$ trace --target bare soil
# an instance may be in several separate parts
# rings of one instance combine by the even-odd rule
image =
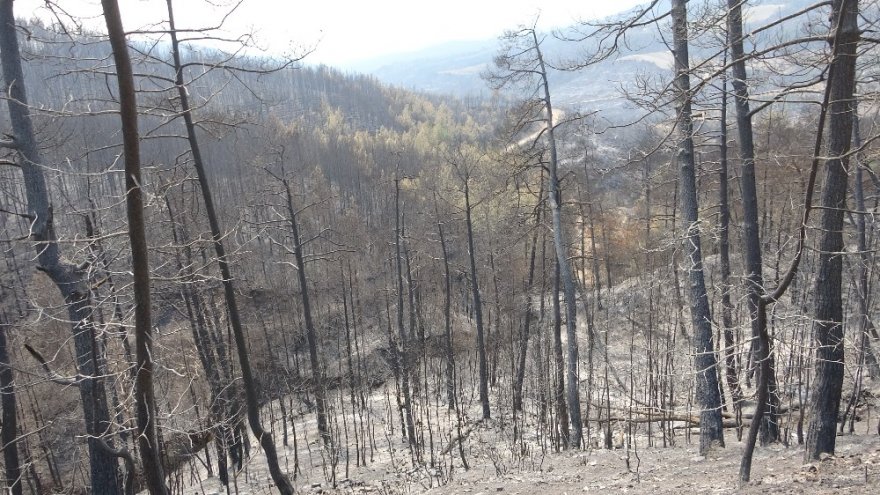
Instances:
[[[856,423],[856,434],[838,436],[837,455],[805,464],[802,446],[777,444],[756,448],[751,482],[740,488],[737,484],[742,445],[731,428],[726,431],[727,448],[716,448],[707,457],[698,454],[698,431],[679,430],[673,447],[642,447],[643,437],[629,448],[580,450],[557,452],[537,449],[538,443],[525,432],[526,442],[513,444],[510,423],[496,420],[469,422],[463,425],[464,449],[469,469],[463,467],[455,439],[457,429],[451,424],[444,425],[445,434],[435,435],[435,468],[413,464],[408,447],[399,436],[377,431],[375,437],[379,443],[369,465],[357,467],[351,458],[346,477],[344,452],[339,453],[335,485],[328,473],[328,455],[315,436],[313,415],[305,414],[296,421],[299,438],[297,453],[300,471],[294,482],[298,492],[313,494],[417,494],[446,495],[624,493],[642,494],[743,493],[815,494],[819,493],[880,494],[880,439],[873,419]],[[254,441],[246,467],[236,474],[229,493],[250,494],[275,494],[258,446]],[[216,477],[208,477],[204,467],[193,462],[176,487],[189,486],[177,493],[212,495],[226,493]],[[276,421],[275,434],[284,466],[292,473],[295,461],[293,445],[282,447]]]
[[[699,456],[696,446],[665,448],[636,449],[630,452],[628,463],[626,450],[594,450],[587,452],[566,452],[549,454],[538,471],[496,475],[491,465],[478,465],[469,471],[460,473],[450,484],[425,492],[431,494],[485,494],[494,493],[517,494],[631,493],[638,494],[743,493],[813,494],[818,493],[880,494],[880,437],[876,433],[868,436],[842,436],[838,438],[838,455],[804,464],[802,447],[775,445],[756,449],[751,482],[739,490],[737,483],[742,444],[728,434],[728,448],[715,450],[707,457]]]

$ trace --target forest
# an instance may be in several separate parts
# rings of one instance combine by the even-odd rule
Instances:
[[[770,491],[874,493],[880,488],[880,337],[874,319],[880,183],[877,169],[879,4],[869,0],[652,0],[610,18],[580,21],[548,33],[532,25],[513,26],[499,38],[497,54],[482,70],[486,96],[462,97],[394,87],[373,77],[309,63],[308,53],[256,56],[249,35],[231,37],[218,26],[177,28],[173,0],[162,1],[164,22],[125,31],[126,2],[102,0],[99,30],[47,0],[48,19],[15,10],[13,0],[0,0],[0,57],[6,112],[0,112],[0,362],[0,484],[9,494],[430,493],[492,492],[529,493],[628,491],[643,493]],[[578,74],[615,88],[615,112],[606,114],[597,102],[560,103],[554,85]],[[610,69],[628,58],[642,64],[634,77],[612,79]]]

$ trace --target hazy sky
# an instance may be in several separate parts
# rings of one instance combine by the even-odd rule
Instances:
[[[492,38],[522,23],[530,24],[540,12],[540,26],[551,27],[565,25],[579,18],[590,18],[607,15],[636,4],[639,0],[427,0],[244,0],[243,4],[231,15],[225,25],[230,35],[253,30],[263,46],[277,52],[287,51],[304,46],[316,46],[316,50],[306,61],[338,65],[392,53],[411,51],[448,41]],[[174,5],[178,27],[193,27],[214,24],[237,2],[232,0],[175,0]],[[120,0],[120,7],[127,30],[138,29],[166,18],[165,0]],[[85,19],[84,24],[97,29],[103,27],[99,0],[55,0],[71,15]],[[15,0],[16,17],[51,16],[43,7],[44,0]]]

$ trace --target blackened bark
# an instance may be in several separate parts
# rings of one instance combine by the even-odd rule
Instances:
[[[340,280],[342,288],[342,298],[343,304],[347,369],[349,390],[349,396],[352,414],[355,444],[356,462],[356,466],[360,466],[360,437],[358,434],[358,423],[356,419],[357,410],[356,391],[360,389],[360,375],[356,376],[355,372],[354,357],[352,342],[351,322],[349,318],[349,303],[348,294],[346,288],[346,281],[345,272],[341,259],[340,262]],[[355,309],[352,306],[352,316]],[[280,403],[284,404],[283,397]],[[286,437],[286,426],[285,428],[285,439]]]
[[[74,338],[78,374],[83,377],[79,385],[89,449],[91,491],[97,495],[117,495],[121,490],[117,458],[100,447],[98,439],[110,431],[111,423],[102,376],[104,371],[98,369],[95,354],[94,330],[90,322],[89,286],[86,273],[73,263],[63,258],[52,221],[52,207],[33,128],[25,87],[12,0],[0,1],[0,56],[11,126],[19,163],[24,179],[31,238],[37,255],[37,268],[47,274],[56,286],[64,299]]]
[[[813,152],[805,193],[803,213],[798,231],[798,240],[795,255],[787,271],[776,288],[761,297],[762,303],[769,304],[779,300],[792,284],[799,268],[805,250],[808,226],[813,205],[813,200],[818,169],[823,146],[823,137],[827,115],[832,99],[832,89],[834,89],[835,69],[833,64],[829,67],[823,98],[818,117],[817,127],[818,129],[814,143]],[[764,409],[759,407],[755,412],[744,449],[740,467],[740,483],[749,482],[752,459],[760,422]],[[759,385],[757,392],[757,403],[765,404],[768,399],[772,375],[769,371],[770,359],[759,359],[762,373],[769,378],[766,386]],[[842,44],[833,42],[831,61],[835,60]],[[769,348],[764,345],[758,345],[757,352],[769,356]],[[798,427],[799,439],[801,431],[801,425],[799,421]],[[833,38],[839,36],[839,31],[835,31]],[[759,344],[763,341],[769,341],[769,339],[759,339]]]
[[[728,33],[730,45],[738,138],[741,167],[741,191],[743,203],[743,239],[745,255],[747,303],[751,322],[754,355],[759,366],[758,387],[766,390],[767,399],[763,404],[763,410],[757,423],[760,427],[762,444],[775,441],[779,438],[778,417],[778,399],[775,387],[774,366],[771,342],[767,330],[766,304],[762,299],[764,288],[762,269],[762,254],[758,215],[758,199],[756,183],[755,162],[752,121],[748,98],[747,78],[743,43],[742,0],[728,0]]]
[[[303,309],[303,316],[306,328],[306,335],[316,403],[316,410],[318,431],[325,445],[330,446],[332,442],[327,419],[327,407],[326,394],[324,386],[325,376],[319,359],[318,346],[318,338],[312,315],[306,270],[298,223],[296,217],[296,210],[293,204],[293,197],[290,185],[286,177],[282,177],[282,182],[285,188],[286,201],[292,238],[293,248]]]
[[[823,453],[835,453],[836,429],[844,375],[844,341],[842,291],[842,276],[843,224],[846,201],[850,149],[852,134],[856,50],[860,35],[858,29],[858,0],[835,0],[832,5],[833,50],[834,56],[831,62],[829,139],[822,199],[821,235],[818,273],[816,279],[816,307],[814,329],[817,344],[816,355],[816,374],[811,403],[812,417],[808,429],[805,457],[807,461],[818,458]]]
[[[513,411],[522,411],[523,393],[522,395],[531,324],[533,318],[532,299],[531,294],[534,282],[535,263],[538,239],[538,232],[541,220],[541,213],[543,206],[540,201],[543,197],[543,172],[538,196],[539,203],[535,209],[535,230],[532,237],[529,258],[529,267],[526,286],[524,320],[522,330],[519,336],[519,351],[513,393]]]
[[[116,0],[102,0],[103,10],[116,68],[123,142],[128,230],[132,258],[135,319],[136,366],[135,401],[138,447],[146,486],[152,495],[163,495],[169,493],[165,483],[156,418],[157,409],[153,385],[152,330],[149,263],[146,237],[139,140],[137,104],[133,73],[119,8]]]
[[[396,175],[395,180],[395,259],[397,290],[397,323],[400,346],[399,361],[402,393],[404,397],[404,416],[407,439],[412,453],[415,454],[417,443],[415,433],[410,384],[410,355],[411,351],[404,322],[403,309],[404,304],[403,293],[403,279],[401,238],[403,234],[401,230],[400,195],[400,178]]]
[[[443,227],[443,223],[439,219],[439,213],[437,225],[443,257],[444,271],[444,318],[445,340],[446,367],[445,372],[447,400],[450,411],[456,409],[455,382],[455,361],[453,343],[451,312],[451,278],[449,266],[448,254]]]
[[[17,410],[13,370],[10,364],[7,348],[7,330],[9,326],[5,313],[0,312],[0,405],[2,405],[2,426],[0,430],[3,448],[5,477],[10,495],[23,495],[22,473],[18,453],[18,443]]]
[[[571,442],[567,408],[565,401],[565,369],[561,338],[562,317],[559,299],[560,291],[560,268],[558,263],[554,263],[554,275],[552,292],[553,334],[554,371],[556,379],[554,394],[557,411],[557,423],[560,445],[567,450]]]
[[[465,209],[468,244],[472,291],[477,332],[477,345],[479,364],[479,395],[482,408],[482,418],[487,420],[491,417],[488,388],[488,369],[485,342],[481,296],[479,286],[476,264],[475,246],[473,233],[469,187],[469,177],[465,177],[464,182]]]
[[[729,230],[730,222],[728,171],[728,153],[727,110],[728,106],[727,89],[727,78],[724,74],[722,84],[722,101],[720,123],[721,130],[720,135],[719,200],[719,244],[720,266],[722,282],[722,320],[724,340],[725,376],[738,426],[741,425],[741,414],[743,395],[739,382],[735,351],[735,343],[732,314],[734,309],[731,297],[732,286],[731,282]]]
[[[705,284],[700,240],[691,108],[686,0],[672,0],[672,13],[675,67],[675,86],[677,102],[678,154],[677,159],[680,171],[682,216],[689,267],[691,313],[694,330],[694,343],[696,378],[695,400],[700,409],[700,451],[704,453],[715,444],[724,445],[720,395],[718,384],[717,364],[714,351],[708,295]]]
[[[558,170],[558,159],[553,118],[553,110],[547,72],[536,31],[531,32],[536,53],[543,90],[544,110],[544,119],[550,155],[549,168],[549,202],[551,210],[555,250],[559,268],[565,304],[567,345],[567,390],[568,414],[571,425],[571,436],[569,446],[579,449],[582,439],[582,422],[579,395],[577,321],[575,280],[567,252],[567,238],[562,217],[562,203]]]
[[[178,273],[183,277],[182,294],[191,328],[194,343],[211,392],[210,412],[215,436],[219,478],[222,484],[228,488],[229,479],[228,472],[228,464],[229,444],[233,441],[228,418],[233,415],[226,413],[239,408],[231,399],[230,388],[226,385],[229,381],[230,372],[227,361],[216,355],[225,353],[213,345],[205,314],[201,297],[193,288],[196,280],[192,268],[193,264],[190,240],[184,227],[176,221],[168,195],[165,200],[171,226],[172,238],[176,246],[181,246],[185,258],[181,259],[180,251],[175,248],[175,257]]]
[[[853,189],[853,194],[858,214],[856,218],[858,250],[860,254],[860,262],[858,268],[857,290],[859,297],[859,320],[858,327],[861,334],[859,350],[862,355],[861,363],[867,366],[869,375],[872,380],[880,380],[880,364],[871,346],[870,337],[872,329],[869,310],[870,306],[869,282],[870,276],[870,270],[873,260],[873,254],[869,250],[867,232],[866,210],[863,180],[863,165],[861,161],[861,153],[857,152],[855,156],[856,160],[855,173],[855,183]],[[858,100],[854,100],[853,105],[853,145],[857,151],[862,147],[858,107]]]
[[[175,71],[175,80],[189,144],[211,230],[214,248],[221,274],[230,325],[236,344],[244,389],[248,421],[253,434],[258,440],[264,452],[271,477],[282,495],[292,495],[295,491],[286,476],[281,470],[274,441],[270,432],[266,431],[261,424],[257,392],[247,348],[247,344],[236,299],[233,281],[227,255],[222,241],[223,237],[198,142],[184,78],[173,14],[172,0],[167,0],[169,23]]]

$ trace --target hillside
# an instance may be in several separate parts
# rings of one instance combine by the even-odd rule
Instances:
[[[873,494],[880,486],[880,438],[876,397],[880,392],[877,381],[866,383],[853,415],[839,436],[837,454],[806,462],[798,439],[807,395],[784,393],[781,422],[785,438],[756,451],[751,481],[739,488],[737,475],[744,445],[742,438],[754,413],[754,401],[745,401],[740,426],[733,411],[725,408],[725,445],[702,454],[698,447],[699,421],[688,397],[691,371],[686,368],[654,377],[671,396],[661,407],[643,402],[642,388],[653,378],[639,375],[639,370],[651,369],[652,347],[664,355],[689,354],[689,335],[679,335],[672,276],[666,268],[660,268],[654,273],[623,281],[602,295],[606,305],[596,312],[598,337],[589,348],[590,356],[582,363],[589,377],[582,378],[592,415],[583,450],[561,450],[557,433],[544,431],[544,421],[553,421],[553,411],[542,412],[539,386],[522,412],[505,411],[509,384],[500,382],[493,388],[492,403],[500,412],[490,420],[483,420],[476,395],[463,395],[457,408],[447,408],[435,381],[443,372],[443,351],[430,347],[421,365],[428,380],[416,407],[424,438],[424,451],[414,450],[408,445],[393,401],[397,390],[388,361],[368,361],[371,371],[384,370],[384,379],[356,392],[354,407],[347,408],[348,398],[340,391],[336,422],[342,426],[335,447],[335,463],[321,443],[316,423],[306,406],[292,399],[285,410],[279,400],[263,407],[277,438],[285,438],[280,454],[302,493],[380,493],[473,494],[604,493],[611,491],[640,494],[714,493]],[[235,475],[235,490],[243,494],[275,493],[255,439],[251,438],[253,456]],[[222,484],[206,467],[204,454],[196,454],[178,480],[181,494],[223,493]],[[475,341],[474,321],[459,313],[454,317],[456,362],[467,362]],[[649,304],[656,304],[657,328],[651,328],[645,310]],[[577,330],[580,342],[591,342],[586,324]],[[784,311],[797,311],[787,305],[778,316],[780,320],[793,317]],[[537,326],[542,334],[552,322],[538,320]],[[366,361],[375,349],[363,348]],[[752,395],[752,387],[746,386],[746,396]],[[854,392],[847,384],[846,396]]]
[[[732,40],[723,33],[738,27],[736,6],[673,0],[641,14],[625,13],[600,26],[581,26],[581,43],[526,27],[497,42],[464,43],[375,62],[368,76],[278,56],[251,57],[251,38],[214,27],[179,31],[170,19],[119,34],[114,42],[62,13],[47,21],[12,21],[12,2],[0,3],[0,50],[5,88],[0,149],[0,389],[1,487],[15,495],[156,493],[446,493],[617,491],[734,493],[740,479],[746,492],[874,492],[878,486],[879,335],[876,330],[878,201],[876,108],[878,3],[820,2],[750,3],[745,18],[750,34]],[[494,56],[491,93],[478,77]],[[112,21],[114,0],[104,0],[102,20]]]
[[[666,42],[653,25],[628,30],[619,53],[584,70],[570,71],[551,70],[550,86],[559,106],[582,112],[598,111],[601,117],[608,122],[620,123],[635,120],[643,113],[623,96],[627,93],[637,92],[644,82],[669,80],[673,58]],[[500,44],[498,39],[450,43],[400,55],[392,55],[354,65],[355,70],[373,75],[383,82],[401,87],[438,94],[449,94],[459,97],[491,95],[491,91],[481,75],[491,69]],[[610,45],[610,39],[586,38],[590,26],[573,25],[558,29],[544,39],[544,50],[550,64],[555,68],[566,68],[577,64]],[[813,4],[809,0],[761,1],[758,5],[746,4],[744,17],[746,31],[785,18]],[[775,37],[787,37],[793,34],[791,24],[784,24],[765,32],[755,39],[755,45]],[[691,55],[697,59],[717,54],[717,46],[695,46]],[[669,10],[669,2],[659,2],[653,10],[653,16],[664,16]],[[759,63],[750,68],[759,73],[771,73]],[[701,5],[697,11],[710,7]]]

